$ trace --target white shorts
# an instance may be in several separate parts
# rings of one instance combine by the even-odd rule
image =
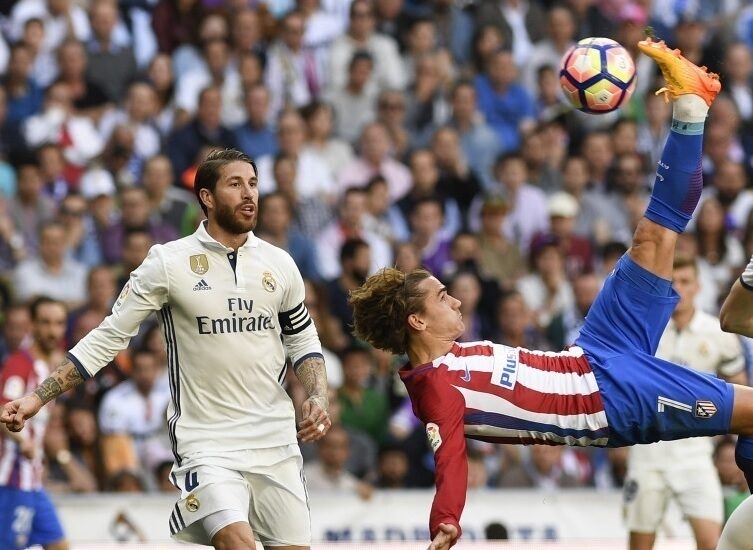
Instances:
[[[674,499],[685,517],[711,520],[720,524],[723,522],[723,496],[717,472],[713,467],[665,472],[666,471],[650,470],[629,472],[623,489],[625,520],[629,531],[640,533],[653,533],[657,532],[663,520],[669,501]]]
[[[171,479],[181,491],[181,498],[176,504],[170,516],[170,531],[174,539],[211,546],[211,539],[222,527],[237,521],[248,521],[256,538],[265,546],[310,546],[311,531],[308,496],[306,491],[300,452],[297,444],[267,449],[257,449],[253,451],[253,464],[239,464],[243,469],[231,469],[224,465],[211,464],[212,460],[202,459],[173,468]]]

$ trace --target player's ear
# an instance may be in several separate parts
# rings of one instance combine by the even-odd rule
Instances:
[[[207,208],[214,208],[214,198],[212,193],[208,188],[203,188],[199,191],[199,195],[202,202]]]
[[[424,320],[420,316],[418,313],[413,313],[408,316],[407,320],[408,326],[414,330],[418,331],[422,331],[426,329],[426,324]]]

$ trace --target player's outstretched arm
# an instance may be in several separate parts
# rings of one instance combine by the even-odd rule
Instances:
[[[324,359],[320,356],[312,356],[303,360],[295,370],[296,374],[309,397],[303,403],[301,407],[301,419],[299,426],[298,437],[303,441],[316,441],[325,435],[331,426],[331,422],[327,411],[328,405],[326,370]]]
[[[449,550],[458,536],[458,531],[455,525],[440,523],[438,532],[430,544],[427,550]]]
[[[72,362],[66,358],[64,362],[45,380],[31,394],[5,404],[0,415],[0,420],[11,432],[18,432],[23,428],[26,420],[34,416],[47,403],[66,391],[83,382],[83,377]]]
[[[720,315],[721,328],[725,331],[739,334],[753,338],[753,257],[751,260],[743,273],[738,280],[734,283],[730,292],[721,308]]]

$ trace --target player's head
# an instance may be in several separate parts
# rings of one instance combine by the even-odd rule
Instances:
[[[234,149],[212,151],[199,166],[195,177],[194,190],[200,205],[210,222],[216,223],[225,231],[235,234],[247,233],[255,228],[257,219],[258,192],[257,183],[258,172],[255,162],[247,155]]]
[[[424,269],[418,269],[405,273],[393,268],[385,268],[369,278],[363,286],[351,292],[349,301],[353,309],[355,335],[377,348],[397,354],[406,354],[414,339],[426,339],[453,342],[465,329],[459,309],[460,301],[450,296],[441,282]]]
[[[689,256],[679,254],[675,256],[673,263],[673,277],[672,284],[680,297],[680,301],[676,307],[675,312],[682,313],[690,311],[694,306],[695,299],[700,289],[698,274],[698,268],[695,259]]]
[[[47,297],[42,296],[34,299],[30,305],[30,309],[32,324],[32,334],[36,345],[40,348],[43,353],[48,354],[60,348],[65,334],[67,318],[67,310],[65,305],[60,301]]]

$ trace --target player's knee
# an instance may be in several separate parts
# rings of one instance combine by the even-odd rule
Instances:
[[[256,546],[255,540],[248,524],[239,523],[232,524],[220,530],[212,539],[212,544],[216,550],[254,550]]]

